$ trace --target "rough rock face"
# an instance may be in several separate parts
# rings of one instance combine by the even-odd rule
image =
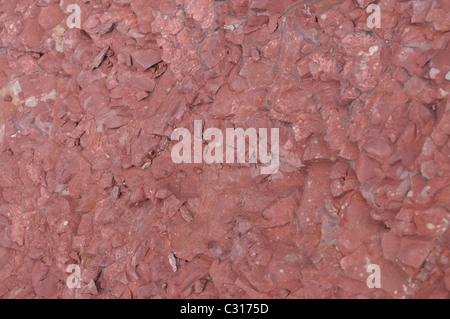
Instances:
[[[450,5],[446,0],[316,0],[312,1],[276,0],[152,0],[4,0],[0,6],[0,298],[448,298],[450,293],[450,41]],[[171,132],[179,126],[192,130],[194,120],[202,120],[205,127],[280,128],[280,167],[275,175],[259,175],[259,164],[175,164],[171,158]],[[366,286],[367,264],[381,266],[381,289]],[[381,27],[369,28],[367,6],[375,2],[381,10]],[[67,287],[69,265],[79,265],[81,273],[80,289]],[[72,4],[79,5],[81,25],[73,27],[71,20]]]

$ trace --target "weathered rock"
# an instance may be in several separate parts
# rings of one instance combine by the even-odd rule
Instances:
[[[71,1],[6,1],[0,12],[0,142],[0,298],[448,298],[450,294],[449,249],[450,165],[450,115],[449,4],[446,0],[380,1],[381,28],[373,28],[367,23],[370,13],[365,9],[375,1],[363,0],[276,1],[260,0],[157,0],[74,1],[81,9],[80,29],[67,24]],[[260,175],[261,163],[175,163],[170,155],[177,141],[171,139],[174,128],[186,128],[193,133],[195,120],[202,120],[201,145],[211,145],[205,134],[209,128],[232,128],[279,129],[279,165],[276,174]],[[380,265],[382,289],[370,289],[366,284],[368,264]],[[66,284],[68,266],[80,266],[82,288],[69,288]],[[245,154],[250,157],[248,139]]]

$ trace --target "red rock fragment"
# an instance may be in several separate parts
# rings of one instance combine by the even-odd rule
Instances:
[[[193,218],[192,216],[188,210],[185,206],[181,206],[179,211],[180,211],[181,216],[182,216],[185,221],[190,222],[194,219]]]
[[[412,266],[416,268],[420,267],[425,260],[434,245],[432,241],[420,238],[411,238],[405,237],[400,240],[400,245],[399,250],[397,254],[399,260],[404,263],[408,265]]]
[[[40,26],[45,30],[49,30],[54,28],[55,27],[63,20],[64,16],[60,8],[58,7],[43,7],[39,15],[38,21]]]
[[[97,295],[98,293],[98,291],[95,283],[94,280],[91,280],[87,285],[82,288],[82,293],[87,294],[93,295]]]
[[[137,51],[132,54],[133,64],[140,68],[142,70],[146,70],[153,66],[161,61],[161,55],[159,50],[155,49],[147,49],[149,50],[145,50]]]
[[[39,24],[36,20],[35,20],[30,19],[25,22],[22,33],[20,34],[20,38],[23,44],[26,46],[31,48],[39,46],[43,41],[44,32]]]

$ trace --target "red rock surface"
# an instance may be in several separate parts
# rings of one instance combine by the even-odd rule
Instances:
[[[450,6],[446,0],[393,1],[333,0],[298,1],[226,0],[96,0],[5,0],[0,5],[0,298],[448,298],[450,293],[450,99]],[[272,176],[259,175],[258,166],[241,164],[173,164],[170,155],[172,130],[176,127],[192,128],[194,119],[203,119],[205,127],[280,128],[280,170]],[[368,29],[366,6],[374,1],[381,7],[381,28]],[[368,289],[366,266],[373,262],[381,267],[381,289]],[[66,268],[72,264],[82,267],[81,289],[68,289]],[[82,28],[67,28],[68,4],[80,5]]]

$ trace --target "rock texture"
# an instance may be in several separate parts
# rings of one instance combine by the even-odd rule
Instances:
[[[446,0],[376,1],[350,0],[227,0],[95,0],[5,0],[0,7],[0,298],[448,298],[450,294],[450,57],[450,6]],[[172,130],[177,127],[192,129],[194,119],[202,119],[205,127],[280,128],[280,170],[272,176],[260,175],[256,164],[174,164],[170,156]],[[378,264],[381,269],[381,289],[367,288],[367,264]],[[67,288],[67,266],[75,264],[81,268],[81,289]],[[377,3],[381,9],[381,28],[368,28],[368,4]],[[69,4],[80,5],[81,28],[68,28]]]

